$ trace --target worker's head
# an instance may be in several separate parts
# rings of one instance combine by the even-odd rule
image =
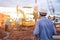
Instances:
[[[48,13],[44,10],[39,10],[40,17],[41,16],[46,16],[47,14]]]
[[[48,16],[48,19],[51,19],[51,16]]]

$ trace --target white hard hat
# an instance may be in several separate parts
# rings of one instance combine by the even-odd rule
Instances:
[[[45,10],[39,10],[39,14],[42,16],[46,16],[47,15],[47,11]]]
[[[46,13],[47,13],[47,11],[43,9],[42,9],[40,10],[39,11],[39,12]]]

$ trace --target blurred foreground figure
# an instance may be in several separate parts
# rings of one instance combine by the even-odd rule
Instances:
[[[35,35],[38,39],[39,40],[53,40],[52,36],[56,34],[56,30],[54,25],[52,21],[45,17],[47,14],[43,9],[42,12],[39,11],[41,17],[36,23],[34,31],[34,37]]]

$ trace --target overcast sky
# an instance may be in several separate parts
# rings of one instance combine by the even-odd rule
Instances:
[[[16,7],[17,3],[19,7],[28,6],[34,7],[35,1],[36,0],[0,0],[0,7]],[[44,9],[49,10],[48,7],[48,5],[47,0],[37,0],[38,7],[41,9]],[[53,3],[52,3],[54,7],[55,11],[55,13],[60,13],[60,0],[51,0]],[[48,1],[49,1],[49,0],[48,0]]]

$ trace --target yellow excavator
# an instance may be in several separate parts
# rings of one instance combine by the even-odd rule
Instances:
[[[27,26],[28,27],[34,26],[35,24],[37,17],[38,16],[37,13],[34,13],[36,11],[37,7],[35,7],[36,9],[33,10],[32,12],[32,10],[31,7],[24,7],[23,10],[18,8],[18,6],[16,7],[16,10],[17,10],[17,16],[18,16],[18,14],[23,14],[19,17],[20,18],[20,21],[19,24],[20,26]],[[35,18],[34,18],[30,16],[30,17],[28,17],[29,15],[27,15],[27,14],[31,13],[30,15],[33,15]],[[24,11],[24,8],[25,8],[25,11]],[[31,12],[28,12],[30,10]],[[26,12],[28,12],[26,15]],[[21,18],[22,15],[22,18]],[[27,11],[25,12],[25,11]],[[26,10],[27,9],[27,10]],[[35,11],[34,10],[35,10]],[[14,23],[13,23],[14,24]]]
[[[18,13],[22,14],[23,18],[21,19],[20,20],[20,25],[22,26],[31,27],[29,26],[34,26],[35,25],[35,21],[31,20],[29,20],[30,19],[26,17],[28,16],[24,14],[26,13],[22,10],[20,9],[18,9]],[[30,21],[26,21],[28,20]]]

